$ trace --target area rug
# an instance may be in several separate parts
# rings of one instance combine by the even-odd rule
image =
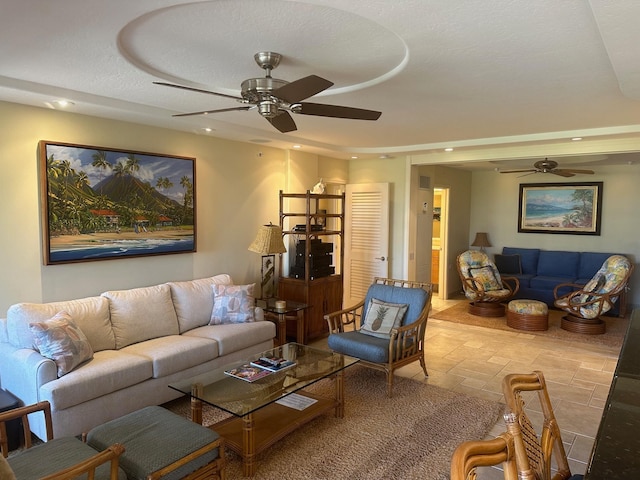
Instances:
[[[549,329],[545,331],[533,332],[514,329],[508,326],[506,316],[500,317],[482,317],[468,313],[468,304],[465,300],[444,310],[431,314],[430,318],[452,322],[520,333],[524,333],[567,341],[614,347],[620,348],[627,330],[629,322],[628,315],[624,318],[612,317],[604,317],[606,324],[606,333],[601,335],[589,335],[569,332],[560,328],[561,318],[566,314],[559,310],[549,309]]]
[[[345,370],[345,417],[338,420],[330,412],[300,428],[262,453],[259,457],[255,479],[267,480],[343,480],[405,479],[438,480],[449,478],[450,458],[457,445],[466,440],[482,439],[496,423],[505,408],[503,404],[477,398],[406,378],[396,377],[392,399],[386,396],[386,379],[383,373],[357,365]],[[232,452],[228,452],[227,480],[243,479],[240,457]],[[213,407],[203,407],[203,424],[210,425],[224,418],[224,414]],[[189,416],[189,402],[185,397],[164,405],[169,409],[185,416]],[[325,380],[309,387],[317,393],[333,394],[331,382]]]

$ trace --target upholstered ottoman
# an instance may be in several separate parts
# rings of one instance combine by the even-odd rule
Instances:
[[[517,299],[509,302],[507,309],[507,325],[512,328],[520,330],[531,331],[543,331],[548,329],[548,306],[543,302],[535,300],[523,299]]]
[[[189,479],[225,479],[224,470],[225,465],[223,439],[215,432],[158,406],[150,406],[93,428],[87,435],[87,444],[95,449],[102,450],[113,443],[120,443],[125,447],[125,451],[120,457],[120,466],[126,473],[128,480],[145,480],[149,478],[170,480]],[[117,442],[111,440],[117,438]]]

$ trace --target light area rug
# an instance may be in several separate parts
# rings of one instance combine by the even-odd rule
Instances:
[[[620,348],[624,339],[629,323],[628,314],[625,318],[611,317],[605,316],[606,328],[605,334],[597,335],[592,335],[569,332],[560,328],[561,318],[566,314],[561,310],[549,309],[549,329],[545,331],[527,331],[514,329],[508,326],[506,316],[500,317],[482,317],[468,313],[468,302],[462,301],[452,307],[430,314],[430,318],[457,323],[477,326],[519,333],[524,333],[572,342],[594,344]]]
[[[503,413],[503,404],[473,397],[407,378],[396,377],[392,399],[386,396],[386,379],[383,373],[355,365],[345,371],[345,415],[343,419],[336,418],[330,412],[303,426],[262,453],[259,457],[255,479],[270,480],[356,480],[399,479],[440,480],[449,478],[450,458],[456,447],[463,441],[484,438]],[[232,452],[227,452],[227,480],[243,478],[240,457]],[[224,413],[206,405],[203,409],[203,424],[210,425],[224,418]],[[189,416],[189,401],[185,397],[164,405],[169,409],[185,416]],[[308,388],[317,393],[333,394],[333,386],[331,380],[323,380]]]

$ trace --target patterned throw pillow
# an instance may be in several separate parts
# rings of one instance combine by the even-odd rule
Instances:
[[[252,322],[254,321],[254,299],[253,292],[255,284],[243,285],[231,285],[213,284],[212,286],[214,299],[210,325]]]
[[[469,273],[478,287],[483,289],[485,291],[491,291],[503,289],[498,281],[495,274],[493,270],[490,266],[484,266],[482,267],[473,267],[469,268]]]
[[[35,347],[42,355],[54,361],[57,366],[58,377],[65,375],[82,363],[93,358],[93,350],[86,336],[74,322],[67,312],[61,311],[47,321],[29,324],[29,328],[34,338]]]
[[[394,328],[400,326],[406,312],[408,308],[408,304],[397,304],[384,302],[373,297],[366,312],[364,321],[360,331],[361,333],[382,338],[386,338],[390,337],[390,331]]]

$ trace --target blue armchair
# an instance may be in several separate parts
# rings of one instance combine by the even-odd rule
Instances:
[[[431,284],[417,282],[376,277],[367,292],[365,299],[352,307],[325,315],[329,328],[328,346],[333,351],[360,359],[362,365],[386,372],[387,379],[387,395],[392,396],[394,370],[418,360],[426,377],[428,374],[424,357],[424,338],[429,310],[431,305],[432,291]]]

